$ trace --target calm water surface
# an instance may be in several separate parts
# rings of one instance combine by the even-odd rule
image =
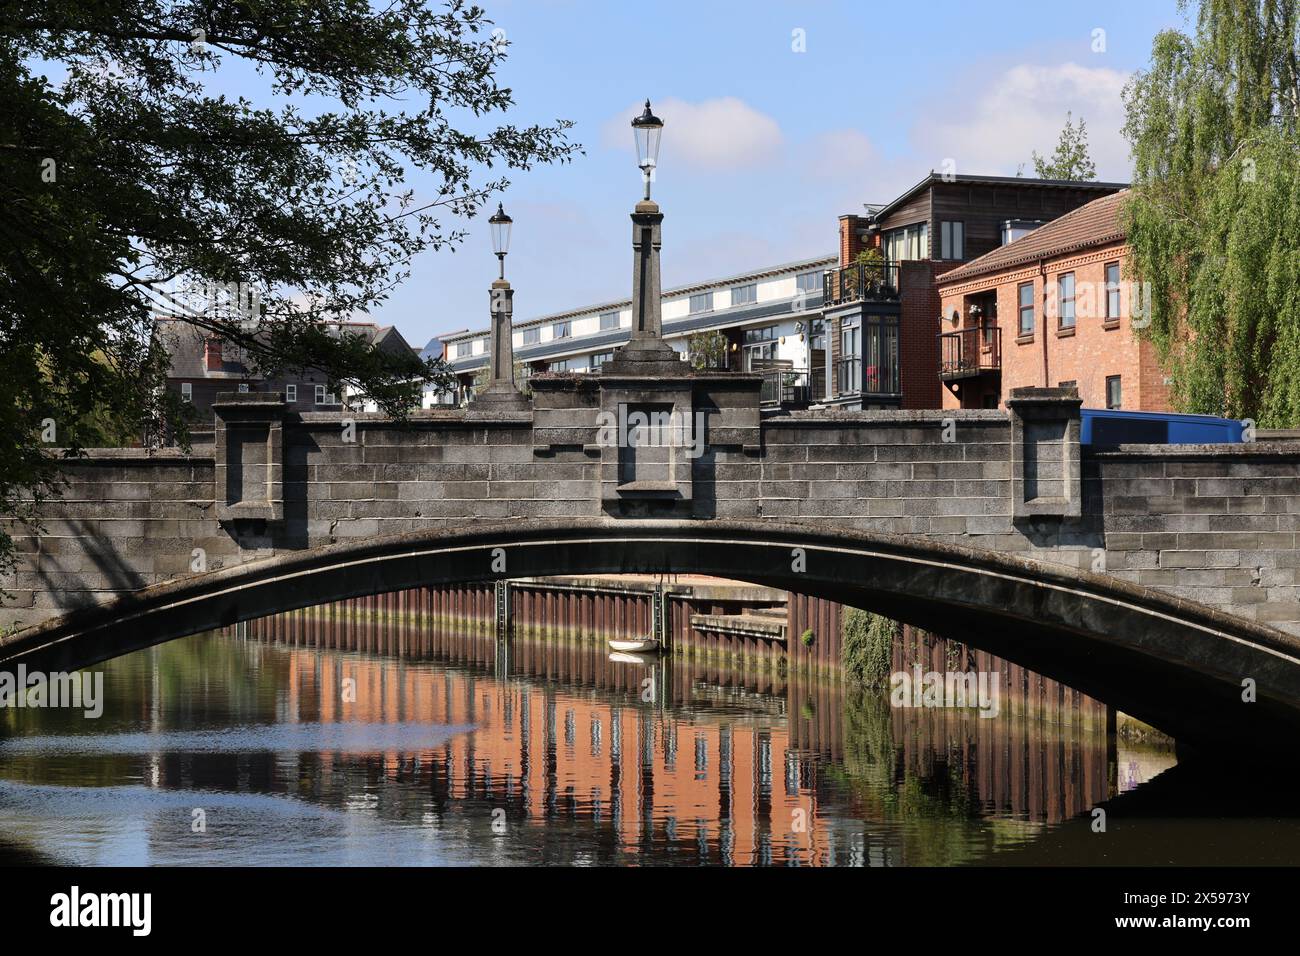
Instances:
[[[430,653],[385,656],[285,645],[209,633],[102,664],[107,706],[97,721],[64,711],[10,710],[0,713],[0,862],[99,864],[569,864],[892,865],[1222,862],[1293,862],[1300,857],[1300,829],[1286,794],[1262,799],[1255,787],[1178,767],[1169,751],[1108,746],[1104,727],[1048,725],[1015,713],[981,719],[974,710],[891,710],[881,695],[805,678],[736,673],[677,658],[653,664],[614,661],[597,645],[512,642],[507,654],[488,637],[452,637]],[[1091,809],[1106,800],[1108,834],[1090,831]]]

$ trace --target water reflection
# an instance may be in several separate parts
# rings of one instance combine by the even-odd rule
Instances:
[[[982,720],[974,710],[892,710],[880,694],[769,672],[739,673],[698,661],[618,662],[592,643],[514,640],[506,649],[487,636],[442,630],[403,644],[392,657],[203,634],[105,664],[106,709],[96,722],[68,712],[7,711],[0,748],[0,848],[0,858],[90,863],[644,864],[901,865],[991,862],[1086,813],[1117,791],[1117,757],[1097,721],[1054,726],[1012,713]]]

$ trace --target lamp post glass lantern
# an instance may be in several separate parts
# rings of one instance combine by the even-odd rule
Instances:
[[[504,280],[504,259],[509,249],[511,230],[513,220],[504,212],[502,204],[499,203],[497,212],[490,217],[489,222],[491,229],[493,250],[499,260],[500,266],[500,278]]]
[[[645,185],[645,199],[650,200],[651,177],[656,166],[663,125],[663,121],[652,113],[649,100],[647,98],[643,114],[632,120],[632,124],[638,156],[638,164],[643,173]]]

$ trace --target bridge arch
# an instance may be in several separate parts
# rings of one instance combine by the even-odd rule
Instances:
[[[238,565],[155,586],[0,639],[0,669],[70,670],[201,631],[329,601],[418,587],[494,579],[589,573],[668,572],[720,575],[824,597],[943,633],[1068,684],[1153,724],[1187,744],[1234,749],[1292,744],[1300,727],[1300,639],[1145,587],[1059,566],[927,539],[763,521],[582,519],[475,523],[464,529],[425,531],[325,546]],[[1242,681],[1254,680],[1256,702],[1242,701]]]

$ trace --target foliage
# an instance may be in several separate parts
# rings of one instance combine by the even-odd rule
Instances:
[[[56,489],[59,461],[45,450],[54,443],[73,455],[95,441],[94,417],[103,411],[152,433],[160,420],[183,432],[179,405],[158,388],[169,362],[151,317],[161,304],[190,323],[243,348],[257,372],[310,368],[355,387],[396,417],[417,406],[424,383],[449,380],[446,363],[376,350],[359,337],[330,334],[323,324],[367,313],[407,276],[413,256],[461,242],[464,229],[443,225],[440,215],[470,217],[508,182],[485,171],[566,161],[577,148],[566,139],[567,122],[521,128],[487,121],[513,106],[512,92],[494,81],[507,44],[494,41],[482,10],[454,0],[436,9],[419,0],[396,0],[375,7],[363,0],[258,0],[140,0],[126,5],[76,0],[0,0],[0,346],[0,515],[30,517],[29,497]],[[218,70],[254,69],[265,78],[265,102],[214,94]],[[429,192],[418,197],[406,178],[413,171],[427,177]],[[57,442],[41,442],[46,419],[57,424]],[[12,541],[0,530],[0,554],[12,554]]]
[[[1187,411],[1253,418],[1264,427],[1300,426],[1300,243],[1300,0],[1205,0],[1199,7],[1194,36],[1170,29],[1155,37],[1150,67],[1136,74],[1125,92],[1126,127],[1135,160],[1134,185],[1125,209],[1134,280],[1150,284],[1150,324],[1140,332],[1152,341],[1170,379],[1174,407]]]
[[[803,646],[810,647],[814,642],[815,636],[813,631],[810,627],[802,633],[800,639]]]
[[[1062,180],[1087,181],[1096,179],[1095,165],[1089,155],[1085,120],[1081,117],[1076,127],[1072,120],[1072,113],[1067,112],[1067,118],[1054,151],[1050,158],[1042,156],[1036,151],[1032,151],[1032,159],[1037,177]]]
[[[877,247],[869,247],[860,251],[854,259],[855,264],[864,265],[864,276],[867,282],[882,281],[884,273],[883,267],[884,259],[881,250]]]
[[[726,336],[717,329],[694,333],[688,336],[687,348],[693,368],[700,370],[725,367],[728,344]]]
[[[853,608],[845,608],[842,618],[841,651],[841,667],[849,679],[870,687],[884,687],[888,682],[891,668],[893,644],[899,632],[899,624],[881,615]]]

